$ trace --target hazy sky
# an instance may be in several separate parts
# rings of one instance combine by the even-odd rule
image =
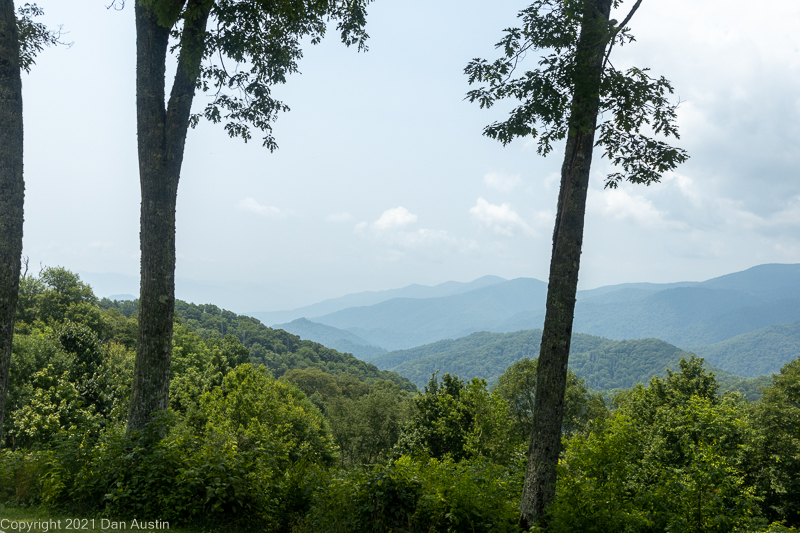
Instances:
[[[486,110],[462,100],[469,87],[462,70],[472,57],[496,58],[493,46],[527,3],[522,0],[377,0],[368,11],[369,53],[344,48],[332,31],[320,46],[306,46],[300,72],[274,91],[292,108],[275,123],[278,152],[227,138],[221,127],[205,124],[189,133],[178,198],[177,277],[209,283],[237,282],[252,300],[226,304],[238,312],[290,308],[351,292],[473,279],[485,275],[547,279],[562,146],[544,159],[523,139],[506,147],[481,135],[483,125],[504,118],[508,104]],[[692,159],[656,186],[623,185],[616,192],[601,189],[608,165],[595,153],[581,269],[581,288],[624,282],[702,280],[768,262],[800,263],[800,1],[765,0],[758,5],[740,0],[645,0],[630,25],[638,42],[614,51],[615,67],[646,66],[671,80],[682,103],[679,110],[680,142]],[[77,271],[139,275],[139,201],[135,122],[135,36],[132,2],[122,11],[106,10],[104,0],[40,0],[48,26],[62,24],[73,47],[44,50],[30,75],[24,75],[26,215],[24,249],[32,264],[61,265]],[[194,102],[201,107],[207,98],[199,93]]]

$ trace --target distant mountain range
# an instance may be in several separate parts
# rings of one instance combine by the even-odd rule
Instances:
[[[250,316],[257,318],[267,325],[275,325],[279,323],[293,321],[299,318],[311,318],[325,315],[349,308],[369,306],[397,298],[408,298],[423,299],[444,297],[467,292],[484,287],[507,281],[503,278],[495,276],[485,276],[468,283],[451,281],[433,286],[414,284],[402,288],[380,291],[368,291],[346,295],[341,297],[330,299],[311,305],[292,310],[269,312],[260,312],[250,313]]]
[[[705,281],[664,284],[634,283],[603,287],[578,293],[574,331],[614,340],[655,338],[685,349],[691,349],[725,370],[747,376],[777,372],[782,365],[798,355],[800,344],[800,305],[800,264],[768,264]],[[361,357],[370,357],[381,350],[403,350],[447,339],[457,339],[479,331],[502,333],[542,328],[547,284],[529,277],[510,280],[487,276],[471,283],[448,283],[433,287],[412,286],[392,291],[351,295],[304,308],[310,320],[290,322],[274,326],[324,344],[339,341],[350,343],[347,350]],[[254,313],[258,319],[267,314]]]
[[[476,331],[500,331],[496,327],[505,320],[529,309],[533,306],[544,307],[548,284],[534,279],[520,278],[494,284],[459,294],[433,298],[394,298],[371,306],[353,307],[315,318],[314,321],[341,329],[346,329],[373,344],[391,350],[408,348],[448,338],[457,338]]]
[[[282,329],[304,339],[314,339],[314,341],[343,353],[350,353],[361,359],[367,359],[387,353],[386,349],[372,345],[366,340],[351,332],[311,321],[304,318],[299,318],[287,324],[275,325],[274,329]]]

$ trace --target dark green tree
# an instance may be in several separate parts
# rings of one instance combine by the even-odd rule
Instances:
[[[796,359],[783,366],[779,374],[772,376],[772,385],[763,389],[764,394],[759,402],[752,404],[750,425],[755,429],[752,441],[748,447],[748,456],[751,461],[749,480],[755,487],[757,493],[762,499],[762,509],[768,520],[782,520],[789,526],[796,527],[800,525],[800,359]]]
[[[409,394],[390,381],[382,380],[368,387],[368,392],[358,395],[343,394],[332,399],[328,404],[327,417],[333,440],[340,452],[342,465],[374,464],[384,460],[397,442],[406,418]]]
[[[537,360],[523,358],[510,366],[498,379],[496,391],[507,402],[513,425],[513,436],[523,442],[527,442],[532,430],[537,373]],[[564,415],[562,429],[565,435],[570,435],[579,431],[589,428],[594,421],[605,418],[609,412],[601,394],[590,392],[583,381],[573,371],[569,369],[565,393]]]
[[[335,20],[343,42],[364,49],[367,36],[364,30],[367,0],[323,0],[311,2],[296,0],[135,0],[135,12],[137,35],[137,121],[139,168],[142,195],[141,210],[141,273],[137,354],[128,422],[128,430],[141,430],[153,413],[166,409],[168,404],[171,342],[174,309],[175,221],[177,190],[188,127],[204,117],[215,123],[225,122],[226,132],[248,141],[251,126],[264,132],[263,144],[271,150],[277,148],[270,125],[279,112],[289,110],[286,105],[272,97],[271,86],[285,81],[287,75],[298,70],[297,62],[302,57],[301,40],[307,38],[315,44],[321,40],[330,21]],[[165,68],[167,56],[173,50],[177,55],[178,66],[168,99],[165,93]],[[192,115],[191,106],[197,88],[215,95],[202,112]]]
[[[404,428],[395,450],[395,454],[415,455],[420,454],[439,459],[447,457],[457,461],[469,458],[484,457],[501,464],[508,464],[517,443],[512,437],[513,433],[511,418],[507,402],[496,391],[490,394],[486,380],[475,378],[467,382],[447,373],[439,380],[438,375],[434,373],[422,394],[414,397],[410,419]]]
[[[567,445],[560,462],[558,493],[548,512],[548,528],[555,533],[572,531],[614,533],[622,531],[658,531],[705,532],[764,531],[758,527],[758,498],[744,478],[747,450],[743,447],[752,431],[745,403],[736,393],[718,397],[714,375],[702,369],[702,360],[693,357],[689,360],[681,359],[679,372],[670,372],[666,378],[653,377],[647,386],[640,384],[616,396],[617,409],[589,432],[578,433],[566,440]]]
[[[21,263],[23,224],[24,187],[23,174],[23,134],[21,69],[30,70],[35,56],[44,46],[58,43],[59,34],[48,31],[44,25],[32,21],[33,17],[43,13],[34,5],[26,4],[15,13],[13,0],[0,0],[0,439],[1,443],[7,390]]]
[[[519,14],[523,26],[509,29],[497,46],[503,56],[492,63],[475,58],[465,69],[471,83],[486,84],[469,92],[467,98],[489,108],[499,99],[512,98],[521,101],[506,120],[488,125],[483,133],[506,144],[517,137],[529,135],[538,140],[538,151],[542,156],[551,151],[553,142],[566,139],[550,269],[545,321],[539,358],[533,429],[530,442],[529,460],[522,497],[520,524],[526,529],[543,522],[544,510],[555,494],[556,469],[560,448],[564,399],[590,169],[594,146],[603,147],[605,157],[621,170],[608,176],[605,185],[614,188],[622,181],[649,184],[658,182],[661,175],[687,158],[685,152],[647,134],[678,137],[674,122],[676,106],[667,99],[673,88],[665,78],[651,78],[647,69],[631,68],[624,72],[615,69],[609,58],[612,47],[632,42],[627,24],[642,2],[637,0],[622,23],[610,19],[611,7],[619,7],[621,0],[536,0]],[[542,51],[537,68],[514,78],[518,66],[529,52]],[[598,124],[600,114],[606,119]]]

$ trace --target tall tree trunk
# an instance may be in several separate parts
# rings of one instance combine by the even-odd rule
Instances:
[[[174,308],[175,222],[177,191],[190,113],[202,50],[202,38],[198,38],[205,31],[210,5],[208,1],[196,1],[189,4],[205,4],[193,19],[184,21],[184,33],[178,67],[169,101],[165,105],[165,67],[170,29],[159,24],[158,17],[138,0],[135,7],[137,34],[137,122],[139,167],[142,198],[140,220],[141,269],[138,341],[128,421],[128,432],[141,430],[154,414],[167,408],[168,401]]]
[[[23,207],[24,199],[22,98],[18,35],[13,0],[0,0],[0,447],[3,440],[3,430],[13,335],[13,331],[18,295],[23,232]]]
[[[545,510],[555,496],[556,471],[561,445],[564,398],[581,252],[589,177],[599,105],[603,58],[609,35],[609,20],[611,0],[586,0],[577,50],[573,94],[564,162],[562,166],[558,208],[554,231],[545,321],[537,369],[537,382],[528,462],[520,507],[520,525],[527,530],[535,524],[546,525]]]

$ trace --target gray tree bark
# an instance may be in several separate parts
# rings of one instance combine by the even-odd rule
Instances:
[[[177,192],[191,107],[203,48],[203,36],[212,2],[199,0],[189,0],[189,7],[197,7],[194,18],[185,21],[179,63],[169,100],[165,106],[165,69],[170,29],[161,25],[152,10],[137,0],[135,8],[137,35],[137,123],[139,168],[142,199],[140,221],[141,270],[138,341],[127,429],[128,433],[142,430],[154,414],[167,408],[168,402],[174,309],[175,223]]]
[[[528,461],[520,507],[520,526],[527,530],[536,524],[546,527],[546,509],[555,496],[557,466],[561,445],[564,399],[582,243],[589,177],[599,105],[604,53],[609,40],[609,21],[611,0],[585,0],[581,30],[577,48],[574,86],[565,156],[561,172],[561,182],[553,240],[545,320],[537,371],[537,381]]]
[[[21,80],[18,35],[13,0],[0,0],[0,447],[3,440],[3,430],[14,325],[18,293],[22,249],[24,192],[23,171],[23,133]]]

